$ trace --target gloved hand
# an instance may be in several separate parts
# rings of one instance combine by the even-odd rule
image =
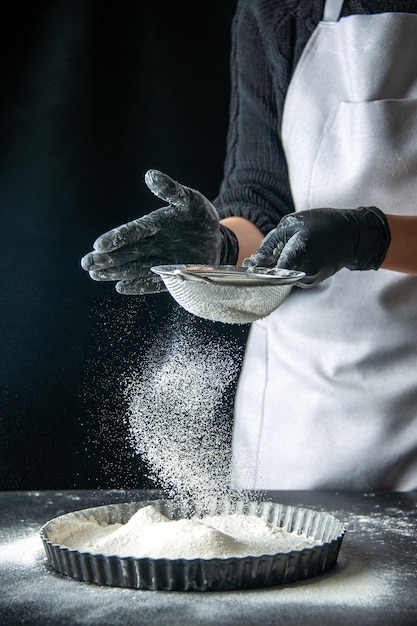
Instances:
[[[280,222],[277,227],[266,236],[257,252],[243,262],[246,267],[276,267],[306,272],[306,276],[299,285],[310,288],[345,267],[351,270],[361,270],[378,269],[385,257],[391,238],[387,220],[384,214],[375,207],[360,207],[355,209],[333,209],[329,208],[306,210],[287,215]]]
[[[149,268],[154,265],[191,263],[202,264],[235,264],[238,256],[238,244],[235,234],[220,224],[217,212],[213,205],[199,192],[184,186],[157,170],[149,170],[145,176],[145,181],[149,189],[159,198],[169,204],[142,217],[104,233],[94,242],[94,251],[87,254],[81,260],[82,268],[89,272],[92,279],[99,281],[117,281],[116,290],[120,293],[129,295],[157,293],[165,289],[160,277],[152,273]]]

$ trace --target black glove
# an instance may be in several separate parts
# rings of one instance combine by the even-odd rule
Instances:
[[[306,278],[301,281],[303,286],[313,286],[345,267],[351,270],[361,270],[378,269],[384,260],[391,238],[386,216],[376,207],[361,207],[354,209],[333,209],[329,208],[306,210],[287,215],[280,221],[279,225],[266,236],[257,252],[243,262],[246,267],[276,267],[306,272]]]
[[[216,209],[201,193],[184,186],[157,170],[149,170],[145,176],[145,181],[150,190],[169,205],[154,211],[147,215],[111,230],[99,237],[94,244],[94,251],[87,254],[81,260],[81,265],[95,281],[117,281],[116,290],[120,293],[130,295],[156,293],[165,289],[160,278],[151,272],[149,268],[154,265],[193,263],[198,264],[235,264],[238,256],[238,243],[235,234],[220,223]]]

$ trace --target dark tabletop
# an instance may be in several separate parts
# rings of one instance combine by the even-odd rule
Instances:
[[[102,587],[69,579],[48,569],[39,533],[40,527],[51,518],[74,510],[121,501],[152,499],[156,493],[147,491],[113,491],[18,492],[0,492],[0,625],[5,626],[16,624],[47,625],[52,624],[116,626],[142,625],[240,625],[287,625],[388,626],[417,626],[417,493],[372,493],[280,492],[267,494],[276,502],[304,506],[332,513],[345,523],[348,530],[343,542],[336,567],[326,574],[301,582],[266,589],[226,592],[164,592]]]

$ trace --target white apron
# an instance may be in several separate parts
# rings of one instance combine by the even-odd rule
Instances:
[[[344,269],[311,290],[296,289],[277,311],[252,326],[236,398],[233,449],[233,479],[235,487],[250,489],[417,489],[417,277],[384,270],[359,272]],[[373,15],[357,15],[321,22],[313,33],[296,68],[285,102],[282,135],[296,209],[374,205],[387,213],[417,214],[417,14],[386,13]]]

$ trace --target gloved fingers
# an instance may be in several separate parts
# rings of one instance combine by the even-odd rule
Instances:
[[[81,260],[81,264],[84,270],[88,271],[97,270],[102,270],[117,267],[135,261],[140,261],[144,266],[148,257],[160,254],[161,259],[166,249],[166,242],[162,242],[159,246],[154,240],[146,239],[140,242],[125,246],[121,248],[108,253],[99,252],[93,251],[84,256]],[[164,262],[158,257],[156,263],[161,264]]]
[[[148,170],[145,175],[145,182],[152,193],[165,202],[178,208],[192,208],[194,212],[200,208],[204,208],[204,212],[213,212],[213,217],[217,217],[217,213],[208,200],[200,192],[185,186],[163,173],[157,170]]]
[[[96,253],[92,252],[89,252],[80,259],[81,266],[84,270],[89,271],[94,268],[96,261],[95,262]]]
[[[127,258],[126,259],[126,255],[121,256],[116,256],[116,253],[102,253],[93,251],[85,255],[81,260],[81,265],[84,270],[89,271],[97,270],[101,270],[120,265],[126,263],[131,259]]]
[[[153,263],[147,259],[142,259],[139,261],[134,261],[121,265],[110,267],[103,269],[98,269],[90,270],[89,274],[92,279],[96,281],[111,281],[138,278],[152,277],[152,274],[149,269],[154,263]]]
[[[310,289],[314,287],[327,277],[329,276],[326,276],[322,275],[322,273],[317,273],[319,274],[306,276],[298,281],[297,281],[296,285],[301,288],[304,289]]]
[[[305,266],[307,249],[307,240],[304,231],[299,231],[292,235],[283,247],[276,264],[277,268],[302,271]]]
[[[256,252],[248,258],[244,259],[243,263],[243,267],[251,268],[255,269],[257,267],[267,268],[271,268],[275,267],[276,263],[276,258],[270,255],[266,255],[262,252]]]
[[[288,214],[282,218],[277,227],[266,235],[259,248],[250,258],[244,261],[244,265],[250,267],[250,266],[265,267],[271,268],[276,266],[282,269],[301,269],[297,267],[298,261],[298,257],[303,251],[305,247],[305,234],[303,229],[304,223],[303,217],[298,214]]]
[[[314,261],[314,254],[312,254],[312,246],[307,232],[303,231],[299,231],[292,236],[287,243],[284,248],[277,263],[277,268],[301,271],[305,272],[306,276],[297,282],[297,286],[308,289],[313,287],[335,273],[335,267],[325,261],[318,263]]]
[[[96,252],[111,252],[124,246],[129,245],[157,234],[161,228],[161,221],[158,217],[158,211],[154,212],[110,230],[100,236],[94,243],[93,247]]]
[[[154,275],[155,276],[138,279],[133,279],[120,281],[116,283],[116,291],[123,295],[144,295],[160,293],[166,291],[166,288],[162,280],[158,276]]]
[[[265,237],[257,251],[247,259],[243,260],[243,266],[248,267],[260,267],[273,268],[276,264],[280,254],[284,246],[284,242],[280,238],[278,229],[274,229]]]

